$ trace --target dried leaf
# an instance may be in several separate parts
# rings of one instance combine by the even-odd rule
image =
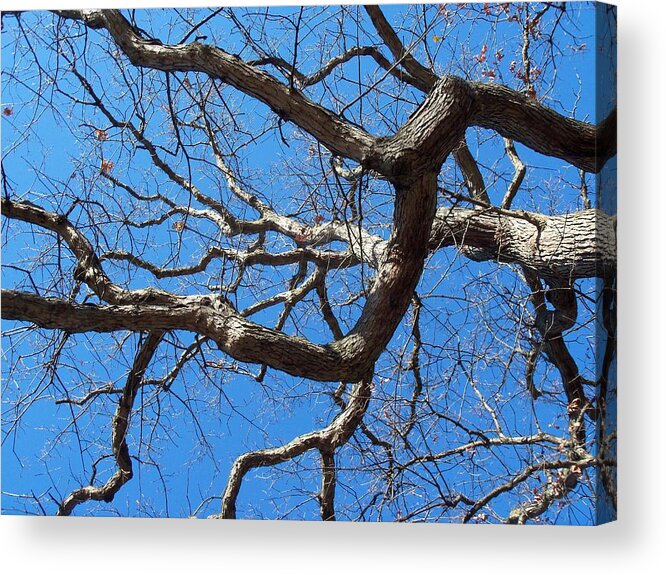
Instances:
[[[108,160],[102,160],[100,171],[105,174],[109,174],[113,168],[114,167],[114,163]]]

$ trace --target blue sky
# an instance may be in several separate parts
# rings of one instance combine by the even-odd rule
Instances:
[[[113,505],[86,503],[76,511],[77,515],[189,516],[207,496],[220,496],[234,458],[247,450],[287,441],[296,435],[324,425],[338,412],[329,396],[337,384],[314,384],[271,371],[262,385],[242,374],[209,369],[206,376],[195,366],[185,368],[168,393],[149,397],[154,391],[145,387],[144,408],[133,417],[129,450],[144,463],[135,462],[135,478],[117,495]],[[205,247],[181,234],[170,223],[151,231],[133,230],[131,240],[118,221],[98,221],[70,199],[79,192],[114,203],[111,213],[122,214],[128,200],[95,174],[102,160],[112,161],[114,175],[148,192],[154,186],[186,201],[184,194],[155,171],[145,152],[132,149],[119,130],[108,129],[109,141],[99,142],[91,135],[91,126],[106,127],[94,112],[74,110],[32,65],[29,51],[14,49],[15,21],[7,18],[3,32],[2,108],[11,107],[12,115],[2,117],[3,162],[14,197],[30,199],[41,206],[67,213],[100,249],[114,244],[126,249],[148,247],[152,261],[172,259],[171,265],[197,260]],[[45,512],[54,513],[55,501],[89,480],[91,463],[108,452],[109,422],[116,405],[112,397],[85,413],[53,401],[69,392],[76,397],[100,381],[121,385],[139,336],[122,334],[74,336],[67,343],[58,374],[53,379],[37,368],[40,356],[33,353],[58,342],[54,333],[12,331],[20,326],[3,321],[3,332],[12,338],[3,358],[2,500],[3,513],[39,513],[43,510],[28,499],[5,494],[38,495]],[[451,354],[461,347],[484,356],[469,364],[487,395],[500,398],[501,414],[515,432],[534,433],[536,420],[552,433],[567,433],[561,394],[532,403],[518,373],[505,374],[503,349],[513,325],[515,302],[525,290],[514,270],[467,260],[452,250],[443,250],[429,259],[419,290],[426,304],[423,313],[424,350],[434,358],[423,369],[435,399],[481,430],[493,425],[471,397],[474,394],[463,373],[450,361]],[[305,223],[320,214],[330,218],[335,208],[322,183],[315,202],[299,189],[290,166],[298,165],[313,142],[289,125],[282,127],[287,147],[276,129],[254,140],[236,136],[242,146],[234,164],[254,189],[288,213],[297,211]],[[423,32],[437,71],[489,81],[488,70],[514,89],[520,83],[510,72],[510,62],[517,59],[519,26],[503,21],[495,30],[495,20],[458,25],[452,32],[444,21]],[[555,33],[560,48],[556,71],[545,66],[543,73],[553,85],[544,91],[545,103],[568,113],[575,107],[575,118],[594,120],[594,14],[588,3],[572,8],[570,19]],[[243,517],[317,518],[318,458],[313,452],[299,459],[295,466],[255,471],[246,478],[238,507]],[[38,286],[50,285],[60,248],[51,236],[12,221],[3,221],[3,286],[29,289],[33,280]],[[517,146],[523,161],[530,167],[524,188],[513,207],[558,214],[581,209],[576,169]],[[367,518],[361,509],[374,496],[372,473],[351,472],[357,451],[345,446],[338,457],[343,463],[337,500],[343,519],[396,520],[410,506],[432,495],[423,477],[414,480],[414,490]],[[410,352],[409,314],[377,366],[376,405],[405,406],[395,398],[410,397],[414,380],[394,371],[395,355]],[[86,57],[95,73],[94,84],[121,116],[134,114],[128,94],[113,80],[118,73],[105,51],[113,49],[93,31]],[[469,147],[476,153],[483,172],[500,174],[488,190],[492,200],[500,200],[513,171],[499,140],[485,131],[468,130]],[[519,455],[510,448],[492,459],[481,454],[478,483],[468,482],[455,466],[427,466],[442,486],[453,486],[478,497],[488,485],[484,476],[520,464]],[[595,368],[593,310],[581,305],[580,329],[568,337],[584,376],[592,377]],[[224,89],[235,118],[245,131],[258,134],[271,120],[263,106]],[[366,218],[374,233],[388,234],[384,225],[391,209],[389,191],[378,181],[367,194]],[[163,96],[142,98],[151,119],[147,133],[157,142],[172,147]],[[249,59],[254,55],[241,51],[239,36],[226,18],[199,31],[228,50]],[[160,10],[135,13],[138,24],[166,41],[182,37],[182,29],[167,33],[171,16]],[[282,17],[271,20],[264,31],[274,49],[289,55],[294,33]],[[336,273],[327,285],[333,300],[340,302],[348,296],[349,286],[360,286],[359,270]],[[373,118],[360,101],[347,108],[346,116],[374,133],[388,133],[394,128]],[[428,439],[435,448],[444,449],[466,439],[455,427],[433,423]],[[220,177],[203,169],[201,161],[192,172],[195,183],[208,193],[227,197]],[[133,288],[156,284],[150,274],[106,266],[115,279]],[[591,522],[591,510],[582,507],[584,500],[548,518],[562,524]],[[305,312],[286,332],[300,333],[316,341],[331,340]],[[59,64],[63,72],[59,87],[76,90],[64,67],[35,39],[34,51],[47,70]],[[403,90],[400,106],[391,117],[399,125],[424,97],[413,90]],[[278,270],[278,280],[265,272],[255,272],[256,286],[283,290],[294,269]],[[199,277],[196,283],[165,280],[158,285],[181,293],[201,293],[211,278]],[[308,15],[330,30],[331,39],[336,29],[331,23],[339,9],[308,8]],[[369,60],[352,61],[344,68],[347,77],[365,79],[375,71]],[[176,353],[171,351],[152,365],[148,377],[161,377],[170,367]],[[341,306],[338,317],[349,328],[358,316],[361,299],[355,305]],[[388,431],[381,417],[393,417],[379,407],[366,422],[379,433]],[[447,186],[463,182],[450,159],[441,174]],[[559,389],[555,371],[541,365],[537,380]],[[10,423],[14,414],[11,406],[20,396],[26,408],[16,429]],[[314,48],[298,63],[304,70],[316,70],[318,53]],[[49,21],[43,14],[27,14],[21,20],[27,29]],[[503,56],[498,64],[474,62],[486,44],[488,54]],[[343,85],[342,102],[353,101],[359,84]],[[191,170],[181,153],[169,159],[183,174]],[[309,97],[342,107],[319,87]],[[254,319],[270,325],[276,321],[278,309],[261,314]],[[113,470],[109,457],[99,463],[98,476],[104,478]],[[255,296],[251,289],[244,290],[236,303],[243,308]],[[179,332],[170,338],[187,347],[193,335]],[[505,514],[516,500],[497,501],[495,512]],[[201,516],[219,511],[215,499],[197,513]],[[379,97],[376,106],[391,105],[395,91]],[[363,30],[348,29],[363,44],[371,40]],[[66,282],[53,282],[47,295],[66,290]],[[385,10],[391,22],[403,11],[399,5]],[[295,13],[287,8],[272,8],[271,15],[282,16]],[[594,293],[594,282],[580,282],[581,292]],[[34,94],[48,95],[58,114]],[[546,58],[547,45],[537,49],[535,60]],[[209,352],[210,361],[229,361],[218,353]],[[216,234],[213,228],[199,227],[200,236]],[[21,82],[4,71],[21,70]],[[487,321],[497,326],[495,333],[483,328]],[[594,200],[595,178],[587,178]],[[105,224],[98,235],[92,223]]]

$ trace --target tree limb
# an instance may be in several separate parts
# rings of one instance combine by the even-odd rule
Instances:
[[[133,476],[132,463],[127,442],[127,436],[131,414],[136,396],[143,380],[143,376],[163,337],[163,331],[154,331],[149,334],[137,353],[118,404],[112,423],[112,450],[118,468],[111,478],[102,486],[89,485],[75,490],[68,495],[59,506],[57,515],[64,516],[70,515],[77,505],[90,500],[109,502],[113,501],[115,495]]]

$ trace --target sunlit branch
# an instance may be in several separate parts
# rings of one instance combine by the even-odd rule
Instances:
[[[501,206],[504,209],[510,209],[513,201],[524,179],[526,172],[526,168],[517,153],[513,142],[509,139],[504,138],[506,153],[514,167],[515,171],[513,178],[506,192],[502,201]]]
[[[249,471],[255,468],[276,465],[293,459],[312,449],[332,453],[349,440],[362,419],[367,409],[370,397],[372,379],[368,377],[355,384],[349,401],[344,411],[339,414],[329,425],[321,430],[302,435],[282,446],[245,453],[234,462],[223,497],[221,514],[212,517],[230,519],[236,517],[237,500],[244,478]],[[327,503],[332,506],[332,501]]]
[[[476,501],[466,513],[464,517],[464,522],[469,522],[479,510],[486,506],[489,502],[524,482],[537,473],[549,470],[570,469],[576,468],[581,470],[594,465],[598,464],[597,459],[589,456],[587,458],[575,461],[567,460],[544,461],[527,466],[522,470],[514,475],[509,480],[490,491],[483,497]]]
[[[113,501],[115,495],[133,476],[132,462],[127,442],[127,435],[129,427],[131,414],[136,396],[143,380],[144,374],[159,345],[162,340],[163,332],[156,331],[149,334],[138,351],[117,407],[112,423],[112,450],[118,468],[109,480],[102,486],[89,485],[75,490],[68,495],[59,506],[57,515],[70,515],[77,505],[90,500],[109,502]]]

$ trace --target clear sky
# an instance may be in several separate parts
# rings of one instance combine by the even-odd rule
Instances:
[[[187,203],[187,195],[156,171],[145,151],[134,147],[95,111],[74,106],[66,93],[82,95],[63,62],[55,57],[49,44],[56,20],[43,13],[23,14],[21,24],[35,44],[16,46],[17,26],[13,17],[3,19],[2,110],[2,154],[8,194],[69,215],[101,252],[112,247],[142,251],[153,261],[180,265],[200,259],[207,235],[218,242],[213,226],[199,225],[197,237],[181,234],[170,219],[163,226],[127,233],[117,215],[124,213],[128,199],[95,174],[103,160],[113,162],[113,175],[148,193],[155,188]],[[86,503],[75,514],[139,516],[202,516],[219,511],[219,499],[200,506],[208,497],[222,494],[233,459],[248,450],[274,445],[326,424],[338,412],[330,396],[338,385],[303,381],[270,370],[261,386],[244,372],[258,373],[258,366],[236,365],[236,372],[210,367],[203,373],[195,362],[183,369],[167,394],[145,387],[140,398],[144,407],[132,419],[130,450],[137,458],[134,477],[110,504]],[[89,482],[92,463],[107,455],[115,395],[96,400],[94,410],[54,403],[54,399],[83,396],[89,388],[105,383],[121,386],[140,336],[134,335],[76,335],[66,341],[56,373],[38,369],[41,358],[60,343],[57,333],[22,331],[18,323],[4,322],[3,388],[2,505],[3,513],[53,513],[67,492]],[[463,369],[451,362],[452,350],[465,349],[474,380],[495,403],[513,433],[534,433],[537,420],[549,433],[566,434],[566,412],[555,370],[538,369],[537,378],[552,394],[532,403],[519,373],[506,372],[507,346],[524,286],[513,269],[490,263],[472,263],[450,248],[430,256],[419,289],[425,304],[421,324],[428,359],[423,368],[435,401],[445,404],[449,413],[463,413],[466,424],[485,431],[493,426],[488,412],[481,409]],[[310,224],[318,217],[331,218],[336,207],[322,185],[313,202],[302,183],[314,181],[313,162],[305,161],[301,179],[293,171],[311,151],[312,142],[291,126],[265,130],[274,120],[264,107],[226,87],[229,113],[241,126],[228,145],[237,149],[234,166],[256,193]],[[438,72],[521,87],[510,62],[519,61],[520,27],[514,20],[492,16],[469,24],[434,17],[418,56],[431,58]],[[557,110],[587,121],[595,120],[594,12],[590,3],[569,6],[567,16],[555,29],[552,44],[535,42],[535,62],[544,61],[539,97]],[[343,519],[393,520],[438,489],[454,486],[475,496],[487,489],[492,475],[520,466],[526,452],[507,449],[479,456],[478,477],[467,480],[473,456],[463,465],[424,465],[437,478],[436,487],[418,477],[407,478],[415,487],[401,499],[365,516],[363,508],[375,494],[372,469],[353,471],[357,448],[343,447],[338,459],[342,466],[336,502]],[[293,465],[249,473],[239,498],[239,517],[318,518],[316,497],[320,482],[318,454],[309,452]],[[57,279],[57,258],[66,250],[36,228],[3,220],[2,287],[30,290],[33,283],[47,287],[43,295],[63,295],[71,285]],[[147,135],[173,151],[165,94],[150,91],[163,80],[151,72],[145,85],[137,81],[135,95],[126,92],[109,52],[114,48],[92,31],[85,52],[93,83],[120,116],[133,116],[132,99],[141,99],[149,116]],[[557,215],[581,209],[578,169],[516,146],[529,170],[514,207]],[[332,55],[340,49],[332,39],[340,19],[352,43],[371,44],[370,25],[355,29],[336,7],[309,7],[304,13],[312,26],[303,38],[301,70],[316,71],[322,44],[330,40]],[[415,384],[409,372],[395,372],[396,357],[411,350],[409,314],[377,365],[375,406],[405,406]],[[488,182],[490,199],[499,202],[513,173],[501,139],[481,130],[468,130],[468,141]],[[187,283],[178,278],[158,281],[149,273],[106,262],[111,277],[133,288],[155,285],[181,293],[204,293],[208,286],[233,278],[233,270],[218,268]],[[369,114],[365,100],[354,98],[359,84],[341,82],[340,102],[318,86],[307,95],[337,109],[347,105],[346,116],[376,134],[390,134],[396,127]],[[567,339],[584,376],[595,378],[594,303],[580,305],[579,327]],[[280,54],[289,54],[297,9],[273,8],[263,28],[252,31]],[[166,43],[181,39],[186,28],[173,12],[136,11],[136,23]],[[190,165],[178,149],[168,161],[213,197],[228,197],[221,180],[203,160]],[[231,19],[220,16],[197,31],[228,51],[252,59]],[[374,233],[386,235],[391,206],[385,185],[375,181],[367,196],[366,223]],[[256,287],[242,290],[235,302],[242,309],[259,293],[281,291],[295,270],[254,272]],[[396,104],[394,91],[379,96],[375,106],[390,106],[394,124],[403,122],[424,97],[415,90],[406,89]],[[339,304],[367,280],[368,271],[356,269],[333,276],[327,288]],[[445,449],[466,437],[453,425],[433,424],[414,446],[429,442],[433,449]],[[594,517],[582,485],[579,504],[548,513],[549,522],[590,523]],[[149,378],[163,377],[181,350],[193,342],[193,335],[179,332],[170,338],[180,349],[170,348],[150,368]],[[305,310],[284,329],[323,342],[332,338]],[[370,58],[345,64],[345,77],[365,79],[376,71]],[[378,407],[367,422],[380,436],[390,430],[385,421],[397,415]],[[393,6],[385,10],[388,20],[408,25],[418,8]],[[442,182],[461,191],[462,177],[449,159],[442,173]],[[360,300],[339,309],[341,323],[348,329],[358,316]],[[107,204],[109,213],[73,204],[78,193]],[[493,504],[494,512],[506,515],[517,499],[508,497]],[[114,467],[108,456],[98,462],[98,477],[105,479]],[[253,317],[269,326],[276,322],[279,308]],[[238,16],[248,23],[265,12],[239,9]],[[583,280],[576,287],[594,298],[595,283]],[[93,128],[105,128],[109,140],[95,138]],[[209,361],[228,362],[220,353],[207,352]],[[174,103],[187,119],[186,97]],[[588,177],[589,194],[595,202],[595,180]],[[83,55],[83,38],[77,38],[74,51]],[[59,67],[57,90],[48,78]],[[156,214],[129,212],[138,219]],[[129,66],[124,73],[139,78]],[[173,76],[183,86],[184,74]],[[271,237],[274,248],[283,240]]]

